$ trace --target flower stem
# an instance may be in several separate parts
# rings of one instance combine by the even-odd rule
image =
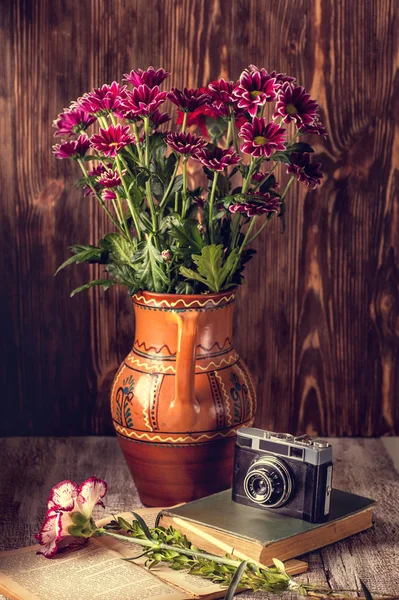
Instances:
[[[167,188],[159,204],[159,209],[162,209],[164,206],[172,188],[175,180],[180,163],[180,154],[176,162],[172,176]]]
[[[183,167],[182,165],[183,173],[183,179],[182,198],[182,219],[183,217],[184,219],[187,208],[187,158],[183,158]]]
[[[147,180],[145,185],[146,189],[148,205],[150,210],[153,230],[156,245],[158,246],[157,237],[156,239],[157,231],[157,218],[154,204],[152,194],[150,180]],[[149,125],[149,116],[144,117],[145,139],[145,165],[149,172],[150,169],[150,155],[149,144],[150,140]]]
[[[292,175],[289,180],[284,190],[282,196],[281,194],[280,202],[283,202],[296,176]]]
[[[76,159],[84,175],[87,184],[90,188],[92,190],[93,194],[112,222],[125,236],[125,233],[118,222],[113,216],[105,204],[105,203],[93,185],[87,173],[87,171],[81,159]]]
[[[119,157],[116,153],[115,160],[118,172],[125,192],[126,198],[136,230],[139,242],[141,239],[141,232],[138,223],[139,221],[137,212],[133,204],[126,182],[124,178],[122,165]]]
[[[228,124],[227,134],[226,139],[226,148],[229,148],[232,135],[232,129],[233,123],[232,119],[229,119]]]
[[[186,128],[188,115],[188,112],[185,111],[183,116],[183,120],[181,133],[184,133]]]
[[[224,558],[214,555],[199,551],[190,550],[167,544],[159,543],[156,541],[127,536],[111,532],[104,529],[98,529],[97,532],[100,535],[107,535],[116,539],[126,542],[126,541],[146,547],[150,548],[155,551],[160,550],[175,551],[180,554],[190,557],[198,557],[209,560],[216,561],[221,564],[237,567],[241,564],[242,560],[235,560]]]
[[[116,192],[120,216],[121,223],[128,239],[131,240],[131,238],[129,234],[129,231],[125,217],[123,209],[122,200],[119,194]],[[115,209],[116,211],[116,206]]]
[[[264,229],[269,223],[272,219],[276,213],[274,212],[270,214],[269,214],[266,219],[265,221],[256,233],[249,239],[248,239],[246,243],[247,245],[251,243],[255,238],[259,236]]]
[[[218,172],[214,170],[214,175],[211,192],[209,199],[209,222],[208,220],[209,228],[210,241],[212,245],[213,243],[214,238],[213,233],[213,210],[214,200],[216,189],[218,176]]]
[[[276,213],[274,212],[268,216],[266,220],[259,229],[251,238],[247,240],[246,244],[248,245],[250,243],[257,237],[258,237],[265,228],[273,218]],[[287,184],[286,188],[285,188],[280,200],[283,202],[295,178],[296,177],[292,176],[291,177]]]
[[[253,191],[255,191],[262,185],[266,182],[273,172],[277,167],[279,163],[275,163],[271,170],[265,175],[264,179],[263,179],[259,182],[257,182],[253,189]]]
[[[240,151],[239,148],[239,144],[236,126],[235,125],[235,116],[233,108],[230,105],[230,112],[232,127],[231,131],[232,131],[233,144],[236,151],[238,155]]]
[[[242,188],[242,192],[243,194],[246,192],[251,181],[252,175],[253,172],[256,164],[256,160],[252,156],[251,159],[247,176],[244,181]]]
[[[257,216],[254,216],[251,221],[248,227],[243,241],[239,251],[239,255],[241,255],[245,247],[248,242],[248,239],[253,228],[257,219]]]
[[[141,166],[143,166],[143,155],[140,140],[140,136],[137,123],[135,121],[133,124],[133,129],[135,137],[137,150],[138,155]]]
[[[111,112],[109,113],[110,119],[111,121],[113,126],[115,127],[117,124],[117,122],[113,113]]]

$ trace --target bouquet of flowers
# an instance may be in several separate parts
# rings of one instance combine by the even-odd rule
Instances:
[[[59,270],[70,264],[86,262],[103,264],[108,277],[88,282],[71,293],[99,285],[106,289],[115,284],[123,284],[132,295],[141,289],[153,292],[184,294],[218,292],[232,288],[243,282],[242,272],[245,264],[254,254],[251,244],[275,216],[284,218],[286,196],[295,179],[314,189],[322,180],[321,163],[311,161],[312,147],[299,139],[304,134],[327,135],[320,121],[318,105],[293,77],[251,65],[241,75],[237,82],[221,80],[209,84],[207,88],[162,91],[161,86],[170,74],[162,69],[133,70],[124,76],[125,85],[114,82],[85,94],[63,111],[55,121],[56,135],[70,138],[53,147],[55,157],[62,159],[71,158],[77,162],[83,175],[78,184],[86,195],[98,202],[109,218],[112,229],[95,245],[71,245],[72,256],[62,264]],[[160,127],[171,120],[170,115],[159,108],[168,101],[178,107],[177,131],[160,132]],[[281,191],[275,177],[275,169],[283,162],[290,179]],[[190,184],[189,167],[191,162],[202,167],[204,175],[197,170],[195,184]],[[98,130],[89,137],[85,130],[97,124]]]

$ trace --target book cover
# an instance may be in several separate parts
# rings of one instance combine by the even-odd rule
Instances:
[[[296,557],[364,530],[372,526],[372,509],[375,503],[371,499],[334,489],[332,493],[330,514],[328,520],[322,523],[312,523],[269,511],[264,511],[236,503],[231,498],[231,489],[186,504],[178,507],[161,511],[158,521],[160,525],[172,525],[181,527],[186,523],[192,537],[196,531],[200,537],[205,534],[204,541],[210,536],[233,549],[237,548],[253,559],[265,564],[270,564],[273,557],[283,560]]]

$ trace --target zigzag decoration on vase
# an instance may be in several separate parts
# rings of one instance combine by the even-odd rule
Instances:
[[[197,349],[201,349],[206,353],[211,353],[212,350],[216,347],[217,347],[219,351],[223,351],[226,347],[231,348],[232,346],[232,340],[228,337],[226,337],[226,338],[222,345],[221,346],[217,340],[213,345],[208,348],[207,348],[201,344],[197,345],[196,347]]]
[[[145,353],[149,353],[153,349],[156,354],[160,354],[164,348],[168,353],[168,357],[172,356],[176,356],[176,352],[172,352],[168,346],[167,344],[163,344],[158,350],[155,346],[151,346],[147,347],[145,343],[146,342],[140,342],[137,338],[134,343],[134,347],[136,347],[139,349],[144,348]]]
[[[189,434],[173,434],[167,433],[163,434],[162,432],[154,433],[139,432],[134,430],[130,430],[114,422],[115,428],[118,434],[124,437],[141,441],[170,444],[205,443],[217,439],[221,439],[234,436],[239,428],[245,426],[249,426],[253,423],[253,419],[249,419],[226,431],[216,431],[211,433],[205,432],[201,432]]]
[[[227,393],[226,388],[224,384],[223,379],[218,372],[214,372],[215,376],[219,383],[222,390],[223,395],[224,399],[224,405],[226,418],[226,422],[228,426],[231,426],[233,422],[233,419],[230,408],[230,398],[228,394]]]
[[[129,356],[126,361],[137,368],[137,370],[144,369],[144,371],[142,372],[174,374],[176,373],[176,368],[172,365],[166,366],[162,364],[152,364],[148,362],[141,362],[133,356]],[[196,365],[195,372],[205,372],[219,369],[224,366],[228,366],[238,361],[238,354],[234,352],[228,359],[223,359],[217,363],[212,361],[204,366]]]
[[[137,294],[133,295],[133,301],[137,304],[143,304],[147,306],[158,307],[163,306],[167,308],[174,308],[181,304],[185,308],[190,308],[195,307],[202,308],[210,304],[211,304],[215,307],[225,302],[229,302],[235,298],[235,293],[222,297],[215,301],[213,298],[206,298],[204,302],[202,302],[199,300],[192,300],[191,302],[187,302],[183,299],[179,299],[175,301],[160,300],[156,300],[153,298],[147,299],[143,296]]]

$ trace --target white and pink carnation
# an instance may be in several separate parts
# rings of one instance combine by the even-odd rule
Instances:
[[[96,532],[92,516],[93,509],[97,505],[104,507],[102,500],[107,491],[107,485],[105,481],[92,476],[80,485],[68,480],[62,481],[52,488],[47,503],[47,512],[39,533],[34,536],[40,545],[39,553],[50,559],[58,551],[61,542],[73,537],[86,538],[90,537]]]

